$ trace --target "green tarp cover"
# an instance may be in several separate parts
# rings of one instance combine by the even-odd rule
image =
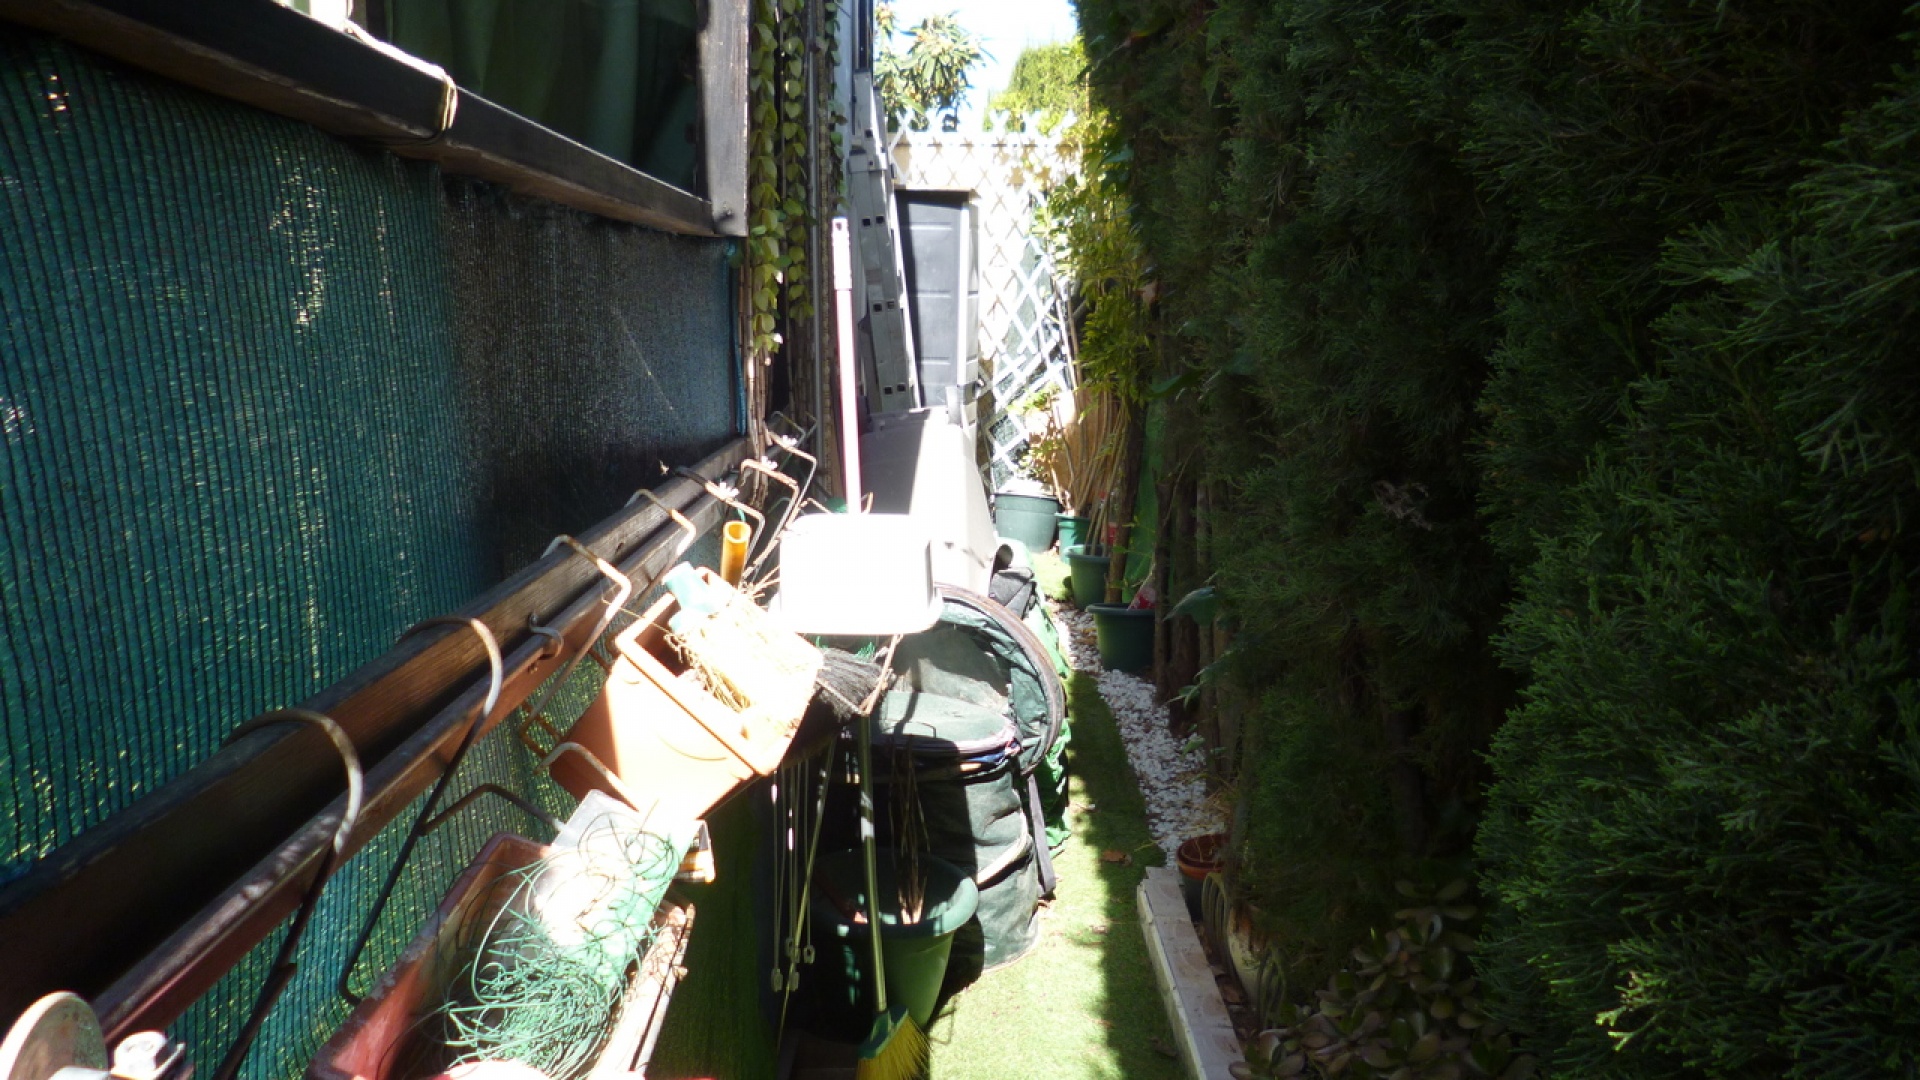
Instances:
[[[1063,711],[1058,733],[1035,775],[1043,799],[1048,845],[1056,851],[1072,836],[1065,814],[1068,801],[1068,777],[1066,751],[1071,741],[1071,717]],[[1045,604],[1035,604],[1024,619],[1025,623],[1045,647],[1059,677],[1064,680],[1071,670],[1060,645],[1059,633]]]
[[[910,795],[916,800],[928,850],[974,878],[980,893],[977,917],[957,934],[950,966],[958,983],[1020,957],[1037,941],[1040,882],[1023,777],[1007,758],[986,769],[969,768],[958,755],[942,759],[925,753],[930,747],[991,744],[995,734],[1010,735],[1006,713],[951,697],[909,690],[889,692],[876,712],[883,717],[882,726],[891,730],[910,709],[922,737],[895,741],[878,773],[890,779],[886,802],[896,819]]]
[[[1055,630],[1042,605],[1033,607],[1044,633],[1034,631],[1034,614],[1020,622],[1009,610],[982,597],[955,589],[947,591],[940,622],[932,629],[902,640],[892,664],[915,688],[996,709],[1011,708],[1021,738],[1021,770],[1031,773],[1040,794],[1049,847],[1058,848],[1072,835],[1066,821],[1068,725],[1060,676],[1067,670]]]
[[[1048,845],[1065,840],[1065,700],[1052,653],[1019,617],[986,597],[942,586],[942,616],[936,627],[901,641],[893,665],[904,676],[905,688],[892,693],[881,714],[898,718],[911,707],[915,721],[957,747],[976,748],[990,743],[995,728],[1011,725],[1018,745],[1013,759],[1003,766],[970,771],[958,763],[942,766],[915,752],[917,787],[934,853],[970,869],[982,889],[977,923],[957,937],[952,965],[958,981],[1018,958],[1037,941],[1038,900],[1053,886],[1048,851],[1036,848],[1034,814],[1040,815]]]
[[[1022,772],[1032,771],[1042,763],[1059,736],[1065,713],[1064,691],[1042,644],[1016,615],[986,597],[942,585],[943,608],[938,626],[902,642],[900,669],[926,689],[984,703],[970,683],[988,682],[1008,700],[1021,743],[1019,758]]]

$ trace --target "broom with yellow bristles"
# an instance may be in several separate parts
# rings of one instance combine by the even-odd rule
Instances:
[[[886,993],[880,916],[874,816],[874,786],[871,755],[871,709],[887,680],[883,679],[869,696],[859,716],[854,717],[860,790],[861,833],[864,853],[868,931],[871,943],[876,1017],[870,1035],[860,1046],[856,1080],[917,1080],[927,1074],[930,1059],[928,1039],[903,1004],[889,1009]],[[889,665],[892,649],[890,645],[880,667]]]

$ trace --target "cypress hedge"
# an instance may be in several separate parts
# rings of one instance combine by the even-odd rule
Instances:
[[[1920,211],[1920,79],[1909,73],[1885,100],[1859,113],[1783,203],[1764,198],[1674,239],[1661,266],[1684,298],[1653,326],[1656,371],[1633,387],[1614,434],[1564,498],[1568,523],[1543,544],[1503,643],[1530,673],[1526,702],[1499,733],[1492,758],[1501,776],[1481,838],[1486,881],[1503,903],[1488,950],[1487,980],[1507,1012],[1568,1076],[1912,1076],[1920,1066],[1920,631],[1911,606],[1920,411],[1913,224]]]
[[[1204,432],[1215,577],[1238,634],[1229,679],[1251,705],[1237,783],[1241,887],[1263,908],[1301,988],[1310,987],[1385,910],[1392,878],[1471,851],[1492,910],[1479,963],[1491,1006],[1554,1076],[1843,1076],[1920,1074],[1920,633],[1909,596],[1920,471],[1920,166],[1914,11],[1898,4],[1738,0],[1212,0],[1079,0],[1094,95],[1129,139],[1134,222],[1157,270],[1155,370],[1178,430]]]
[[[1294,985],[1318,983],[1346,954],[1356,935],[1393,909],[1392,877],[1412,861],[1466,854],[1473,806],[1487,777],[1478,755],[1511,696],[1488,642],[1508,589],[1477,512],[1476,401],[1488,372],[1506,216],[1483,199],[1458,145],[1469,99],[1438,76],[1447,33],[1428,4],[1367,7],[1331,0],[1225,0],[1204,12],[1144,1],[1082,7],[1097,94],[1130,131],[1136,220],[1166,288],[1156,307],[1170,347],[1161,385],[1186,386],[1168,405],[1205,443],[1205,471],[1226,490],[1212,529],[1217,587],[1240,628],[1231,663],[1252,706],[1238,787],[1244,823],[1238,874],[1280,936]]]

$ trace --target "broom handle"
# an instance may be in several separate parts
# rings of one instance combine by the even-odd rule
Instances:
[[[835,294],[836,335],[840,384],[841,429],[839,433],[842,447],[844,495],[848,513],[860,513],[862,505],[862,480],[859,444],[858,359],[853,316],[853,283],[851,246],[848,219],[835,217],[830,225]]]
[[[868,914],[877,1015],[887,1011],[878,898],[878,887],[873,795],[874,788],[871,764],[871,718],[865,714],[855,718],[857,752],[860,777],[861,830],[863,843]]]

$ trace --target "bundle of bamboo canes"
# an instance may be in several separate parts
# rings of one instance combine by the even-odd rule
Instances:
[[[1040,431],[1028,440],[1035,467],[1062,503],[1062,514],[1096,517],[1103,515],[1105,499],[1118,482],[1130,417],[1123,400],[1096,384],[1083,384],[1075,390],[1059,392],[1040,412]]]

